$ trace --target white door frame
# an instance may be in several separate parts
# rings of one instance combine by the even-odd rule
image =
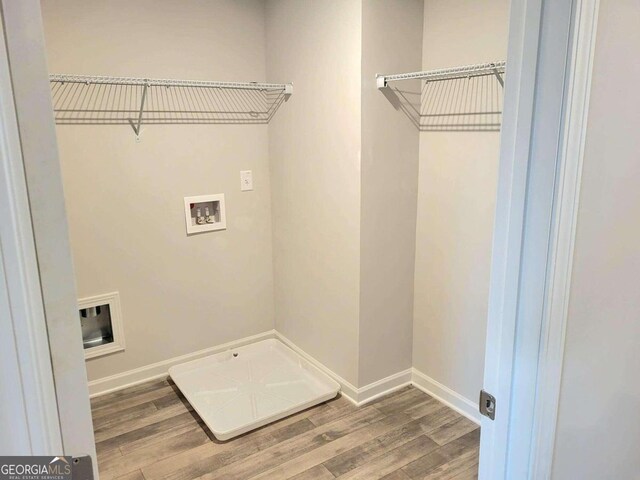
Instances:
[[[0,24],[0,309],[0,430],[7,433],[0,438],[0,455],[44,455],[53,452],[62,452],[62,443],[52,371],[47,333],[41,290],[21,148],[10,77],[3,25]]]
[[[2,158],[2,168],[15,174],[6,178],[9,203],[14,209],[6,215],[14,215],[16,225],[2,225],[3,237],[13,235],[20,247],[20,251],[3,253],[3,268],[9,281],[18,285],[10,299],[12,308],[18,307],[12,314],[15,337],[23,343],[16,343],[18,371],[8,369],[4,374],[11,373],[22,380],[23,385],[30,385],[29,368],[41,385],[40,405],[30,407],[25,403],[26,420],[36,424],[31,432],[32,442],[41,442],[38,452],[44,455],[92,456],[95,474],[97,466],[86,373],[69,240],[52,104],[44,46],[44,35],[39,0],[0,0],[3,27],[2,70],[5,76],[2,80],[0,97],[4,100],[3,109],[8,108],[8,97],[12,102],[13,111],[4,115],[0,137],[12,147]],[[22,254],[25,266],[23,272],[11,265],[16,254]],[[21,294],[30,299],[29,310],[13,302]],[[31,402],[30,392],[25,392],[24,401]],[[26,338],[22,338],[20,329],[27,329]],[[36,343],[28,348],[27,341]],[[23,319],[26,325],[16,325]]]
[[[493,251],[484,388],[497,397],[496,420],[482,419],[480,478],[484,480],[507,479],[550,479],[559,395],[579,190],[598,6],[598,0],[526,0],[512,3],[507,79],[501,148],[500,173]]]
[[[495,422],[483,418],[481,448],[481,479],[489,480],[504,478],[546,478],[551,464],[573,239],[586,108],[579,105],[588,97],[588,83],[593,41],[581,43],[579,33],[592,40],[595,28],[589,29],[589,11],[596,12],[598,0],[512,0],[498,195],[492,265],[485,386],[498,400]],[[86,446],[91,423],[82,352],[73,352],[78,368],[56,371],[57,351],[64,345],[73,345],[72,337],[79,334],[79,325],[66,319],[75,317],[76,305],[56,144],[45,67],[39,4],[37,0],[0,0],[7,43],[4,57],[0,57],[0,160],[3,195],[0,211],[0,274],[0,285],[7,294],[0,296],[1,328],[14,336],[0,336],[3,365],[2,377],[21,383],[19,414],[13,420],[28,426],[31,442],[38,438],[42,443],[22,452],[58,453],[61,445],[67,454],[79,454],[73,447]],[[15,98],[13,119],[7,117],[7,99]],[[71,434],[74,430],[80,434],[74,445]],[[54,241],[45,239],[51,229]],[[81,401],[70,402],[69,393]]]
[[[545,308],[542,325],[537,384],[531,452],[530,479],[550,479],[552,466],[564,354],[565,339],[579,202],[582,169],[588,119],[589,105],[599,6],[599,0],[578,0],[576,4],[576,16],[571,53],[571,65],[568,75],[565,121],[565,131],[563,135],[552,229],[551,244],[547,275],[547,287],[545,295]]]

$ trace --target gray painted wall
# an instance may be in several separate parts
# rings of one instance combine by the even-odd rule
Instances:
[[[399,94],[386,92],[389,98],[375,87],[375,74],[416,71],[421,69],[423,0],[379,0],[363,2],[362,19],[362,127],[360,277],[360,346],[359,385],[363,386],[411,367],[412,351],[414,263],[416,238],[415,233],[418,183],[418,150],[419,132],[401,110],[395,108],[402,100]]]
[[[62,126],[57,130],[72,249],[79,298],[114,291],[120,292],[127,351],[87,361],[90,381],[258,333],[273,328],[273,282],[267,125],[152,125],[144,128],[139,144],[129,126]],[[232,81],[265,81],[264,2],[257,0],[190,1],[187,9],[183,3],[166,0],[88,2],[81,0],[46,0],[42,3],[49,68],[50,72]],[[186,237],[183,196],[222,192],[226,195],[227,230]],[[239,170],[253,170],[254,192],[240,192]]]
[[[271,166],[276,328],[301,348],[354,385],[358,384],[358,348],[360,241],[361,55],[361,0],[269,0],[267,4],[267,78],[271,81],[292,81],[296,92],[269,125],[269,154]]]
[[[449,132],[421,132],[420,138],[419,190],[418,194],[413,355],[414,367],[433,379],[475,402],[483,380],[486,327],[491,250],[499,155],[500,132]],[[425,0],[423,50],[423,69],[430,69],[503,60],[506,56],[509,2],[505,0],[482,2],[471,0]]]

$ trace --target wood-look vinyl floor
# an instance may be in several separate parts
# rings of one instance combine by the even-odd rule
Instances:
[[[363,479],[368,480],[447,479],[464,480],[477,478],[480,427],[414,387],[408,387],[376,400],[362,407],[356,407],[344,398],[337,398],[226,442],[217,441],[169,378],[142,384],[91,400],[100,475],[102,479],[148,480],[163,479],[204,480],[293,479],[298,480]]]

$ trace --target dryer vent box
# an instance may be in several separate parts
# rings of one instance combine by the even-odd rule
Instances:
[[[85,357],[87,359],[122,351],[125,347],[120,302],[118,291],[80,299],[78,303],[79,317],[81,327]]]

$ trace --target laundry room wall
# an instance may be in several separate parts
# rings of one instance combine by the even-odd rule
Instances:
[[[419,185],[417,223],[413,352],[414,367],[425,375],[429,387],[442,393],[439,383],[467,399],[467,407],[473,410],[483,378],[491,250],[497,181],[500,133],[496,131],[422,131],[420,135]],[[506,60],[509,0],[476,1],[470,0],[425,0],[423,39],[423,68],[427,70]]]
[[[377,0],[362,2],[362,129],[361,196],[360,339],[359,386],[365,386],[411,368],[412,358],[413,297],[418,179],[418,160],[419,132],[397,104],[404,102],[403,93],[390,89],[378,90],[376,86],[376,74],[409,72],[421,70],[423,0]]]
[[[281,77],[293,82],[295,93],[269,125],[269,151],[271,166],[276,328],[292,342],[357,387],[358,369],[360,234],[361,64],[361,0],[267,0],[267,72],[269,82]]]
[[[284,336],[359,389],[411,367],[411,351],[418,151],[418,132],[406,117],[375,86],[375,73],[420,69],[421,63],[422,33],[422,0],[358,1],[268,0],[267,5],[267,69],[269,81],[282,77],[292,80],[296,93],[269,127],[274,245],[274,267],[276,328]]]
[[[141,142],[137,143],[132,129],[127,125],[61,126],[57,129],[78,294],[80,298],[115,291],[120,293],[127,350],[87,361],[89,380],[98,379],[272,329],[274,324],[271,212],[267,125],[150,125],[142,128]],[[191,0],[179,2],[168,0],[110,1],[46,0],[42,2],[49,70],[56,73],[227,81],[262,81],[266,80],[264,2],[258,0]],[[185,231],[183,196],[224,192],[226,198],[227,230],[188,236]],[[254,191],[240,192],[239,170],[253,170]]]

